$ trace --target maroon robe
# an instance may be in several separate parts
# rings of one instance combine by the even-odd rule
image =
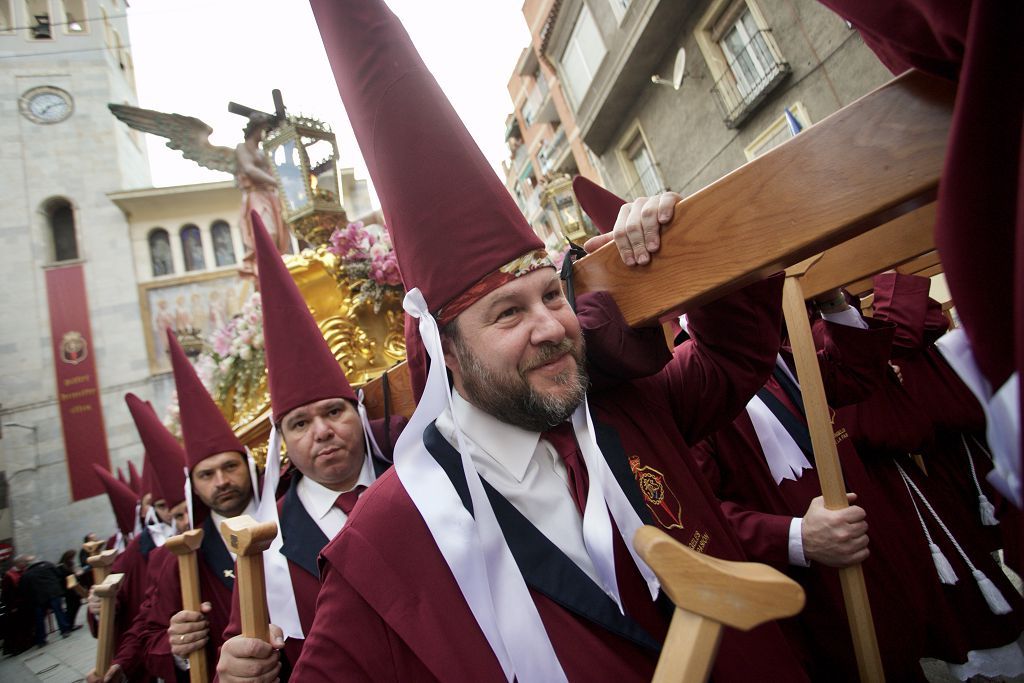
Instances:
[[[1021,122],[1024,115],[1024,93],[1020,76],[1024,71],[1024,41],[1019,40],[1024,23],[1024,4],[999,0],[948,2],[941,0],[904,0],[900,2],[865,2],[858,0],[821,0],[855,25],[884,64],[896,74],[912,66],[957,82],[957,93],[947,152],[939,190],[935,235],[948,283],[979,367],[995,391],[1012,373],[1024,367],[1024,217],[1024,175],[1021,168],[1024,145]]]
[[[390,471],[363,495],[344,529],[322,554],[322,584],[316,616],[294,674],[295,681],[349,680],[482,681],[504,680],[503,673],[424,522],[398,478]],[[589,396],[601,450],[638,514],[700,552],[729,559],[745,559],[744,553],[685,447],[733,418],[769,373],[778,346],[750,342],[779,339],[779,277],[752,286],[690,315],[694,340],[681,347],[662,373]],[[569,680],[647,681],[653,672],[672,605],[652,604],[636,569],[623,559],[624,545],[617,547],[620,589],[628,617],[621,615],[607,596],[503,498],[489,490],[493,507]],[[775,623],[744,633],[726,628],[714,669],[716,681],[749,681],[771,670],[774,681],[806,679]],[[465,480],[454,451],[432,426],[424,432],[424,442],[465,500]],[[645,500],[643,489],[656,496]]]
[[[203,524],[204,538],[197,553],[200,594],[203,601],[211,604],[211,612],[205,615],[209,625],[209,639],[206,650],[210,671],[214,671],[222,638],[231,610],[231,596],[234,583],[234,563],[210,515]],[[146,669],[153,675],[162,678],[166,681],[175,680],[176,667],[171,652],[167,631],[171,617],[183,609],[178,564],[174,557],[174,561],[166,561],[155,585],[142,635]]]
[[[869,465],[892,497],[909,501],[909,495],[893,464],[899,461],[977,568],[990,578],[1014,610],[1005,616],[992,614],[959,553],[918,500],[932,537],[960,578],[956,585],[939,584],[922,532],[906,552],[917,554],[932,590],[936,593],[930,625],[931,655],[960,664],[966,660],[968,651],[1003,646],[1017,639],[1024,624],[1024,603],[990,554],[997,543],[998,527],[985,527],[979,522],[978,499],[961,439],[964,433],[973,453],[972,461],[985,494],[1000,503],[983,479],[992,466],[972,440],[975,436],[983,443],[984,416],[976,399],[930,343],[942,328],[940,319],[907,312],[936,309],[938,305],[927,300],[927,278],[888,274],[875,278],[875,315],[893,321],[904,330],[899,359],[903,382],[890,382],[868,399],[850,410],[851,432],[860,447],[875,454]],[[907,453],[920,453],[926,462],[927,476],[911,463]],[[901,429],[892,429],[893,417]]]
[[[837,570],[814,563],[807,567],[789,565],[789,528],[794,517],[802,517],[813,499],[822,493],[816,469],[805,469],[798,479],[775,482],[749,415],[744,411],[731,425],[706,439],[694,453],[713,488],[722,500],[722,508],[752,559],[772,564],[802,584],[808,596],[802,614],[783,623],[784,630],[802,657],[815,680],[858,680],[857,669]],[[833,426],[838,454],[848,490],[858,493],[857,504],[865,509],[869,526],[871,556],[862,564],[885,672],[890,680],[923,679],[918,661],[924,651],[928,596],[906,587],[915,581],[917,566],[906,561],[900,548],[911,537],[900,523],[902,511],[880,494],[852,445],[845,422],[835,416]],[[817,321],[814,330],[824,384],[830,404],[841,405],[858,401],[885,381],[893,328],[868,321],[874,329],[865,330]],[[810,462],[814,462],[805,418],[797,403],[796,388],[783,377],[772,376],[759,394],[789,414],[783,422]]]
[[[317,562],[318,556],[329,540],[305,508],[297,493],[297,486],[302,477],[296,474],[292,478],[286,493],[278,499],[279,522],[283,537],[282,554],[286,555],[300,623],[303,633],[309,633],[313,623],[320,586],[319,568]],[[284,658],[280,680],[289,681],[291,669],[298,660],[302,650],[304,639],[287,638],[285,642]],[[238,591],[234,589],[231,599],[231,611],[228,623],[223,633],[222,642],[241,634],[241,620]],[[378,476],[390,467],[390,463],[374,458],[373,463]]]

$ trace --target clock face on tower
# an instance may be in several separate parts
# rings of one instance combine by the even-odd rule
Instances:
[[[50,86],[41,86],[25,92],[19,100],[21,114],[34,123],[45,124],[58,123],[67,119],[73,112],[74,107],[71,95],[62,89]]]

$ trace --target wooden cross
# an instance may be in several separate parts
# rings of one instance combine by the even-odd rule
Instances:
[[[109,549],[101,552],[88,558],[88,562],[92,569],[94,585],[98,585],[102,583],[110,573],[110,568],[116,559],[118,553],[116,549]]]
[[[116,605],[115,601],[117,592],[125,574],[119,573],[107,575],[104,580],[94,587],[94,593],[101,599],[100,620],[97,637],[97,648],[95,666],[95,670],[100,679],[104,676],[111,665],[114,652],[114,622]]]
[[[938,266],[929,229],[934,223],[936,193],[946,151],[955,93],[955,85],[911,70],[840,110],[776,148],[676,204],[672,223],[663,230],[660,250],[646,267],[625,267],[612,243],[576,263],[573,269],[575,292],[609,291],[630,326],[653,324],[714,300],[776,272],[804,261],[790,272],[785,291],[788,324],[808,410],[808,419],[826,506],[834,509],[848,505],[816,363],[808,363],[813,351],[796,319],[796,311],[807,327],[803,298],[901,264],[924,274]],[[843,580],[854,641],[862,681],[883,679],[862,577]],[[389,371],[392,413],[410,415],[413,405],[410,394],[395,393],[397,387],[408,386],[407,370],[402,365]],[[384,400],[380,380],[363,387],[370,416],[382,417]]]
[[[178,558],[178,562],[183,609],[200,613],[202,601],[199,583],[196,552],[202,543],[204,533],[203,529],[199,528],[168,538],[164,546]],[[209,679],[205,649],[198,649],[188,655],[190,683],[206,683]]]
[[[257,638],[269,643],[269,612],[267,604],[265,579],[262,553],[268,549],[279,531],[275,522],[259,523],[250,516],[243,515],[226,520],[221,523],[221,534],[229,550],[237,555],[236,568],[236,577],[240,608],[243,637]]]
[[[635,535],[634,544],[639,554],[657,575],[665,592],[675,602],[676,607],[653,679],[654,683],[701,683],[707,680],[718,646],[723,625],[748,630],[769,621],[794,615],[802,609],[806,597],[801,586],[777,570],[763,564],[720,560],[697,552],[683,545],[661,530],[651,526],[644,526]]]

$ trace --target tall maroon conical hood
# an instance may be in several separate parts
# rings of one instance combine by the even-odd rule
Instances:
[[[257,213],[253,211],[251,215],[254,223],[254,238],[264,329],[263,333],[273,418],[279,420],[292,409],[311,402],[332,398],[343,398],[356,402],[356,395],[318,327],[301,294]]]
[[[153,469],[153,476],[159,487],[162,499],[166,501],[168,507],[172,507],[184,501],[185,473],[185,454],[183,448],[162,423],[153,408],[130,392],[125,398]],[[158,499],[154,492],[154,499]]]
[[[142,482],[138,471],[133,462],[129,460],[128,463],[129,478],[128,485],[140,499],[142,495]]]
[[[488,275],[517,258],[543,246],[422,61],[404,28],[381,0],[312,0],[311,5],[346,109],[383,210],[406,287],[419,288],[433,314]]]
[[[621,207],[626,203],[623,199],[583,176],[575,176],[572,184],[574,193],[583,211],[590,217],[595,227],[602,233],[612,232]]]
[[[151,494],[152,498],[151,502],[162,500],[163,495],[156,477],[152,463],[152,459],[148,452],[144,452],[140,499],[147,494]]]
[[[117,480],[122,484],[129,487],[128,481],[124,473],[123,469],[119,466],[116,470]]]
[[[137,498],[135,494],[128,486],[117,479],[106,470],[97,464],[93,464],[93,469],[103,485],[111,502],[118,528],[125,535],[131,534],[135,527],[135,513]]]
[[[184,443],[187,465],[190,471],[204,459],[220,453],[237,452],[245,456],[245,448],[236,436],[202,383],[173,333],[168,329],[167,336],[178,400],[181,429]]]

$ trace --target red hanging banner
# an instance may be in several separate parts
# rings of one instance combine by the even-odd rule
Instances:
[[[45,270],[58,401],[63,431],[67,468],[73,502],[104,493],[102,485],[91,468],[91,464],[97,464],[106,469],[110,467],[102,412],[82,264]]]

